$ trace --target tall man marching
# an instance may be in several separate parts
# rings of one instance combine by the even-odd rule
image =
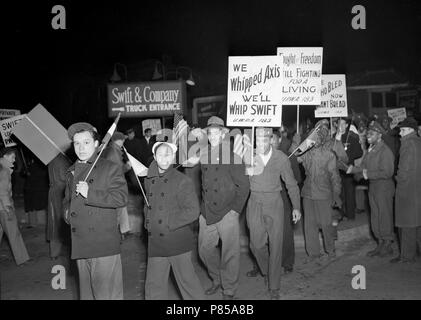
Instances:
[[[123,299],[123,289],[122,268],[120,252],[120,236],[117,224],[117,208],[127,206],[128,190],[121,166],[103,158],[99,158],[88,179],[84,180],[97,156],[97,150],[99,142],[97,130],[88,123],[76,123],[68,128],[68,135],[73,144],[78,160],[67,170],[65,197],[63,204],[65,216],[65,221],[71,225],[71,232],[72,246],[71,259],[76,259],[79,275],[80,299],[85,300],[99,299],[104,300]]]
[[[256,259],[262,273],[268,281],[269,291],[271,299],[279,299],[280,282],[282,263],[283,234],[284,224],[284,209],[282,196],[280,192],[282,188],[280,176],[285,184],[292,202],[293,208],[293,220],[295,223],[301,218],[300,207],[300,192],[293,174],[288,157],[281,151],[272,148],[271,144],[272,130],[265,128],[256,128],[256,153],[255,162],[249,171],[250,188],[251,192],[247,207],[247,221],[250,231],[250,248]]]

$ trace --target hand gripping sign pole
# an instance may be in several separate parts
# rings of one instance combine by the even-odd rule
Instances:
[[[118,115],[104,137],[101,143],[100,150],[95,160],[83,181],[86,182],[88,178],[96,164],[101,155],[111,138],[116,129],[118,121],[119,121],[121,114],[120,112]]]

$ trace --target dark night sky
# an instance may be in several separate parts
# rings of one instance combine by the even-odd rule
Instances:
[[[336,0],[263,1],[155,1],[78,2],[74,1],[39,1],[15,3],[8,8],[2,8],[1,17],[2,22],[3,80],[3,107],[18,107],[29,110],[40,100],[55,93],[73,89],[58,84],[60,79],[69,77],[76,78],[91,75],[111,74],[114,62],[134,63],[149,59],[161,59],[163,53],[170,55],[176,64],[191,66],[202,78],[211,73],[226,77],[227,55],[267,55],[276,54],[276,46],[324,46],[323,73],[343,73],[393,67],[411,80],[421,84],[421,6],[417,0],[385,1],[374,0],[366,1]],[[367,30],[352,30],[351,25],[351,7],[357,4],[365,5],[367,13]],[[64,5],[67,12],[67,30],[53,30],[50,25],[52,17],[51,8],[56,4]]]

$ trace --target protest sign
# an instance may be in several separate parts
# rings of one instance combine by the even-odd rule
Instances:
[[[161,120],[159,119],[147,119],[142,121],[142,134],[148,128],[150,128],[152,131],[152,135],[156,135],[158,131],[162,129],[161,122]]]
[[[60,153],[64,154],[66,150],[70,147],[71,143],[70,139],[68,138],[67,131],[41,104],[39,104],[27,114],[23,118],[17,125],[13,127],[12,132],[27,147],[46,165]]]
[[[18,115],[13,117],[6,119],[0,121],[0,128],[1,136],[2,136],[5,147],[11,147],[16,146],[16,142],[11,138],[13,126],[14,128],[24,116],[25,115]]]
[[[229,57],[228,62],[228,87],[227,110],[227,126],[242,127],[253,127],[258,126],[273,127],[277,127],[281,126],[282,116],[282,66],[281,59],[277,56],[240,56],[236,57]]]
[[[20,110],[14,109],[0,109],[0,120],[1,120],[9,118],[14,117],[21,114]]]
[[[282,58],[283,72],[282,101],[282,105],[320,105],[321,91],[322,60],[323,48],[321,47],[303,47],[299,48],[289,47],[281,47],[277,49],[277,54]]]
[[[183,81],[157,81],[155,82],[127,83],[113,84],[108,84],[108,111],[109,117],[116,117],[119,112],[121,112],[121,117],[159,117],[172,115],[176,112],[185,112],[185,85]]]
[[[347,117],[348,115],[347,97],[346,86],[346,79],[345,75],[337,74],[338,75],[332,74],[334,75],[322,75],[321,92],[321,104],[318,106],[316,106],[315,114],[315,118]]]
[[[397,126],[398,123],[402,121],[407,117],[406,112],[406,108],[394,108],[396,109],[391,109],[387,110],[388,116],[392,118],[391,127],[392,129]]]

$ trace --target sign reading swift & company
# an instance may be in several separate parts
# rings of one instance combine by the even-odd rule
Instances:
[[[108,113],[109,117],[116,117],[120,111],[122,117],[136,117],[167,116],[172,115],[176,112],[183,112],[185,109],[185,85],[183,81],[161,81],[159,82],[125,83],[115,84],[108,84]]]

